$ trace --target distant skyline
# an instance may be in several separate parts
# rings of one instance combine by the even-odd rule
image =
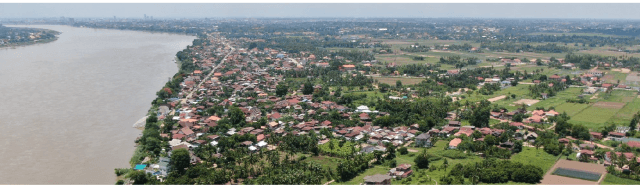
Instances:
[[[143,18],[145,14],[157,18],[272,18],[276,17],[283,18],[506,18],[548,18],[581,19],[629,19],[636,20],[640,19],[640,4],[474,4],[466,3],[444,4],[312,4],[230,4],[226,3],[222,4],[126,4],[120,3],[114,4],[10,4],[2,3],[0,7],[0,18],[32,18],[55,17],[92,18],[111,18],[115,16],[121,18]]]

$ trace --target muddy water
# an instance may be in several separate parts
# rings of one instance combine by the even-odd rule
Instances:
[[[45,28],[62,32],[58,40],[50,43],[20,47],[0,49],[0,95],[3,100],[0,107],[0,133],[0,184],[115,184],[114,168],[129,167],[128,162],[134,150],[134,139],[142,132],[131,127],[137,120],[145,115],[155,94],[178,69],[173,60],[176,53],[190,44],[195,37],[182,35],[99,29],[77,28],[66,26],[30,26],[25,27]]]

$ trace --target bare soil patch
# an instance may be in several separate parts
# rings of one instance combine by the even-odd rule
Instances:
[[[606,81],[613,81],[615,79],[614,75],[608,74],[602,77],[602,79]]]
[[[488,99],[488,101],[493,103],[493,102],[504,99],[505,98],[507,97],[504,95],[500,95],[502,96],[498,96],[493,98]]]
[[[603,108],[615,109],[619,109],[623,107],[625,104],[626,103],[612,102],[598,102],[593,105],[593,106]]]
[[[632,70],[625,68],[623,68],[619,70],[621,71],[619,72],[624,73],[628,73]]]
[[[538,102],[539,102],[539,100],[531,99],[521,99],[513,103],[516,104],[525,104],[530,106]]]
[[[627,81],[638,82],[640,82],[640,76],[638,74],[640,73],[636,72],[631,72],[626,78]]]
[[[571,161],[562,159],[557,161],[555,165],[551,168],[543,178],[540,184],[547,185],[596,185],[600,183],[604,178],[606,171],[605,167],[603,165],[591,163],[585,163],[577,161]],[[591,172],[598,173],[602,175],[599,181],[597,182],[560,176],[551,174],[558,168],[563,168],[572,169]]]

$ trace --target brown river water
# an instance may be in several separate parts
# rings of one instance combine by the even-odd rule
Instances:
[[[128,163],[134,151],[134,140],[142,132],[131,127],[139,119],[145,115],[155,94],[178,69],[173,60],[176,53],[190,45],[195,37],[183,35],[100,29],[80,28],[65,26],[41,26],[31,25],[26,27],[44,28],[62,32],[58,40],[50,43],[10,48],[0,48],[0,91],[3,101],[0,105],[0,133],[0,184],[115,184],[114,168],[130,167]]]

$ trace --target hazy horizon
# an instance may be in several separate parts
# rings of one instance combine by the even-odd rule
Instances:
[[[35,18],[58,17],[95,18],[141,18],[145,15],[160,19],[171,18],[471,18],[494,19],[616,19],[633,20],[640,19],[640,4],[523,4],[480,4],[464,3],[444,4],[440,3],[428,4],[358,4],[354,3],[344,4],[286,4],[280,3],[258,4],[174,4],[125,4],[121,3],[115,4],[10,4],[2,3],[0,7],[0,18]]]

